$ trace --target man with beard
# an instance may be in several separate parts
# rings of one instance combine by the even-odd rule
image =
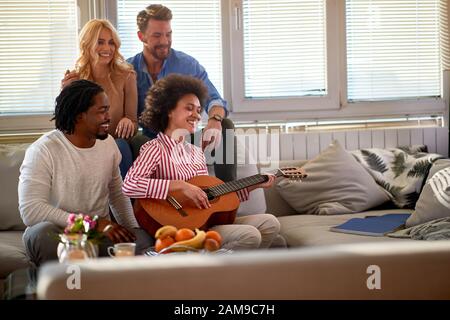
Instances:
[[[61,233],[66,225],[70,213],[80,213],[99,217],[96,228],[107,236],[99,248],[99,255],[107,255],[106,248],[113,243],[136,241],[138,253],[152,244],[147,234],[139,228],[133,213],[130,200],[121,192],[122,182],[119,169],[121,156],[117,146],[108,132],[110,121],[108,97],[99,85],[87,80],[79,80],[73,82],[64,88],[56,99],[54,117],[56,129],[45,134],[28,148],[20,170],[19,186],[18,190],[20,215],[27,228],[23,237],[27,255],[34,264],[41,265],[44,261],[57,259],[57,235]],[[117,222],[111,222],[109,213],[110,208]]]
[[[228,113],[226,101],[222,98],[210,80],[204,67],[194,58],[183,52],[172,49],[172,30],[171,26],[172,14],[170,9],[162,5],[154,4],[139,12],[137,16],[138,36],[143,45],[143,51],[127,60],[135,69],[137,76],[138,100],[138,119],[145,108],[145,98],[150,87],[158,80],[174,73],[192,76],[203,81],[207,88],[209,97],[204,108],[208,115],[208,120],[201,137],[201,146],[204,150],[207,146],[213,150],[218,147],[223,139],[223,161],[216,161],[214,168],[216,176],[225,181],[231,181],[236,179],[236,157],[233,143],[227,141],[234,139],[234,126],[231,120],[225,118]],[[148,128],[143,127],[143,134],[151,139],[156,138],[157,133]],[[139,141],[134,140],[136,149],[149,139]],[[227,153],[234,154],[233,161],[227,164]]]

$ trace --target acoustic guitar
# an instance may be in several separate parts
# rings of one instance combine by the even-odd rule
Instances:
[[[213,225],[228,224],[232,224],[235,219],[237,210],[240,204],[236,191],[258,184],[268,181],[267,175],[257,174],[252,176],[226,183],[216,177],[205,175],[198,176],[186,181],[203,189],[207,195],[211,206],[210,208],[202,209],[197,208],[193,203],[179,191],[170,193],[166,200],[146,198],[140,199],[135,199],[134,208],[134,213],[138,222],[141,227],[152,235],[154,235],[158,228],[164,225],[172,225],[178,228],[201,229],[206,229]],[[275,176],[278,177],[283,176],[295,180],[300,181],[307,176],[303,169],[295,167],[277,169]]]

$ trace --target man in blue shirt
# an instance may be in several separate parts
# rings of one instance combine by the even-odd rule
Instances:
[[[227,105],[209,79],[205,68],[194,58],[182,52],[171,48],[172,40],[172,31],[171,24],[172,14],[170,9],[162,5],[151,5],[137,14],[138,36],[143,45],[143,51],[127,60],[134,68],[137,74],[138,102],[138,118],[145,108],[145,98],[150,87],[158,80],[172,73],[190,75],[203,80],[208,89],[209,97],[205,110],[208,115],[208,122],[204,129],[202,136],[202,148],[209,146],[215,149],[223,141],[223,162],[226,162],[226,151],[234,153],[234,161],[230,164],[215,164],[215,172],[218,177],[225,181],[235,180],[236,172],[236,157],[233,147],[234,143],[230,141],[234,137],[231,130],[225,129],[235,129],[231,120],[225,118],[228,114]],[[156,137],[156,133],[147,128],[143,128],[143,134],[150,138]]]

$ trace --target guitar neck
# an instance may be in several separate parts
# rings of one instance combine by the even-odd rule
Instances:
[[[257,174],[252,176],[251,176],[234,181],[228,182],[212,187],[208,188],[211,193],[216,197],[223,195],[228,193],[235,192],[242,189],[268,181],[267,175]],[[281,173],[276,173],[275,176],[278,177],[282,175]]]

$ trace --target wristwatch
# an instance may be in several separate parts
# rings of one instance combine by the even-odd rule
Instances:
[[[223,117],[218,114],[215,114],[211,116],[211,118],[210,116],[208,120],[211,119],[218,120],[216,121],[222,122],[223,118]]]

